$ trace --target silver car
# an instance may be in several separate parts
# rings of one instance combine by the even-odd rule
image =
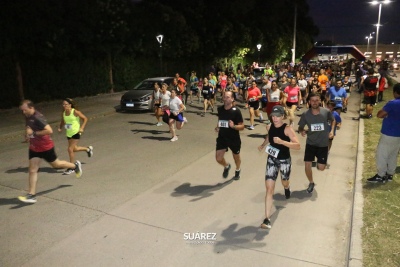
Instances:
[[[151,97],[154,89],[154,85],[156,82],[161,86],[162,83],[171,84],[174,78],[172,77],[157,77],[153,78],[149,78],[144,80],[137,85],[131,90],[127,92],[121,97],[120,104],[120,111],[147,110],[152,110],[152,102]]]

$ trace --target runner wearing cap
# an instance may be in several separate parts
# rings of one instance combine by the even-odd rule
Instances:
[[[265,149],[265,151],[268,155],[266,167],[265,178],[266,193],[265,200],[265,218],[260,228],[268,229],[271,228],[271,224],[270,220],[276,179],[277,179],[279,172],[281,173],[281,181],[284,188],[286,199],[289,199],[291,194],[289,181],[291,170],[291,164],[290,149],[300,150],[300,143],[292,127],[283,122],[285,118],[285,111],[283,107],[278,105],[273,108],[271,113],[272,123],[270,126],[266,126],[269,130],[263,143],[263,144],[258,147],[259,152]]]

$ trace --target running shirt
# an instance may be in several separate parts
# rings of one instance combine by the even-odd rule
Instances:
[[[34,135],[29,140],[30,144],[29,149],[35,152],[42,152],[47,151],[53,148],[54,147],[54,143],[50,136],[51,135],[44,135],[40,136]],[[26,126],[29,126],[34,132],[44,130],[45,126],[49,125],[48,124],[46,118],[40,112],[36,111],[35,112],[32,116],[26,118]]]
[[[218,110],[218,124],[219,130],[218,135],[219,139],[221,137],[228,140],[231,139],[235,139],[240,138],[239,131],[236,130],[229,127],[229,120],[232,120],[236,126],[238,123],[243,123],[243,118],[241,113],[239,109],[235,107],[233,107],[228,110],[225,109],[223,105],[218,107],[217,112]]]
[[[330,100],[332,100],[335,102],[336,106],[342,108],[343,106],[343,101],[347,96],[346,90],[345,89],[341,87],[338,89],[334,86],[333,86],[329,88],[328,94],[330,98]]]
[[[278,89],[274,90],[276,91],[271,90],[270,93],[270,102],[278,102],[280,101],[281,91]]]
[[[290,158],[290,150],[289,148],[285,146],[280,144],[276,144],[273,139],[274,137],[278,137],[283,140],[289,142],[290,142],[290,137],[286,136],[284,132],[287,125],[286,123],[282,123],[284,124],[278,128],[276,128],[272,123],[268,134],[269,144],[266,150],[270,150],[272,152],[268,155],[279,159],[286,159]]]
[[[171,93],[170,91],[166,91],[165,94],[161,93],[161,106],[168,106],[169,104],[170,97]]]
[[[374,96],[376,95],[375,91],[377,90],[378,78],[379,77],[373,76],[367,76],[364,80],[364,82],[363,83],[365,88],[364,93],[365,96]]]
[[[308,128],[306,144],[318,147],[327,147],[329,143],[329,128],[328,122],[332,123],[333,119],[333,115],[328,109],[320,107],[319,110],[319,114],[312,114],[312,109],[309,109],[302,113],[299,123],[298,122],[299,127],[303,128],[307,125]]]
[[[208,96],[206,95],[211,96],[213,93],[213,87],[211,85],[207,84],[208,85],[204,84],[202,89],[202,93],[204,96]]]
[[[325,91],[327,87],[327,82],[328,84],[329,80],[327,76],[323,74],[321,74],[320,76],[319,74],[318,81],[320,83],[320,87],[321,87],[323,91]]]
[[[178,112],[180,108],[180,104],[182,104],[181,98],[180,100],[178,97],[174,97],[174,98],[169,99],[169,106],[171,113]]]
[[[343,85],[342,85],[344,89],[345,89],[347,94],[350,93],[350,89],[352,85],[352,82],[350,81],[346,82],[348,83],[343,82]]]
[[[287,86],[284,90],[284,92],[287,96],[287,102],[292,103],[298,103],[299,100],[298,97],[300,90],[301,89],[297,86],[293,87],[291,86]]]
[[[259,88],[258,87],[252,88],[254,87],[250,87],[248,90],[248,97],[249,101],[251,101],[250,99],[254,98],[252,97],[257,97],[261,95],[261,92]],[[259,101],[257,100],[259,99],[255,100],[255,101]]]
[[[66,135],[67,137],[71,137],[79,132],[80,126],[80,119],[79,117],[74,115],[74,113],[75,109],[71,109],[70,114],[68,115],[66,115],[66,111],[63,112],[64,128],[65,126],[66,131]]]

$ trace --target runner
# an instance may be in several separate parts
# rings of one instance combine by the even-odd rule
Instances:
[[[362,83],[364,87],[364,102],[366,105],[366,118],[370,119],[371,117],[372,119],[373,108],[376,103],[377,97],[377,91],[378,77],[374,76],[374,71],[371,67],[369,70],[368,68],[368,76],[364,79]]]
[[[53,168],[57,168],[74,169],[77,178],[81,177],[82,173],[81,163],[78,161],[72,163],[58,159],[54,147],[54,143],[50,136],[53,132],[52,128],[47,122],[46,118],[39,112],[35,110],[33,102],[29,100],[25,100],[21,102],[20,109],[26,117],[26,140],[29,144],[29,190],[27,195],[18,197],[19,200],[25,203],[37,203],[36,192],[36,188],[38,176],[38,172],[42,159],[46,160]]]
[[[266,167],[265,178],[266,195],[265,198],[265,218],[260,228],[268,229],[271,228],[271,223],[270,219],[273,201],[273,196],[275,188],[275,183],[280,171],[281,175],[281,181],[284,188],[286,199],[289,199],[291,194],[289,181],[291,170],[291,162],[290,149],[300,150],[300,143],[292,127],[289,127],[283,120],[285,116],[285,111],[283,107],[277,104],[272,110],[271,116],[273,122],[270,127],[267,126],[269,129],[263,144],[258,147],[259,151],[265,150],[268,155]],[[268,143],[268,146],[265,148]]]
[[[303,137],[307,135],[306,145],[304,157],[305,165],[305,172],[310,184],[307,189],[307,193],[312,193],[315,185],[312,172],[312,163],[317,156],[317,169],[321,171],[325,169],[327,163],[329,139],[333,137],[333,130],[335,127],[335,121],[331,113],[328,109],[321,107],[320,108],[321,100],[320,94],[310,93],[309,100],[311,108],[305,111],[302,115],[298,124],[299,126],[298,131]],[[330,123],[332,127],[330,132],[327,124]],[[307,131],[303,128],[307,125]]]
[[[333,133],[333,137],[330,137],[329,140],[328,151],[328,155],[332,146],[333,140],[336,135],[336,130],[339,130],[339,126],[337,125],[340,125],[342,120],[341,119],[340,114],[335,110],[336,106],[336,105],[335,101],[331,100],[330,99],[327,103],[327,107],[331,112],[336,123],[336,127],[334,129]],[[329,131],[331,131],[331,126],[329,123]]]
[[[199,80],[196,75],[196,72],[194,71],[191,72],[190,81],[190,94],[189,92],[190,100],[190,104],[193,104],[193,100],[192,98],[194,93],[198,98],[198,103],[200,103],[200,94],[198,86]]]
[[[206,113],[209,106],[211,106],[211,110],[213,113],[214,109],[214,106],[211,100],[213,99],[214,88],[212,84],[209,81],[207,77],[206,76],[203,80],[204,84],[203,82],[202,94],[204,99],[204,113],[203,113],[200,115],[204,117]]]
[[[68,141],[68,151],[70,162],[73,163],[75,162],[75,152],[85,151],[89,158],[93,156],[93,146],[83,147],[78,146],[78,143],[84,130],[88,120],[86,116],[81,112],[77,110],[74,101],[70,98],[65,98],[62,105],[64,110],[61,116],[61,120],[60,124],[58,128],[58,132],[61,132],[64,127],[66,130],[66,134]],[[64,171],[62,175],[68,175],[74,172],[75,166],[74,168],[70,168]],[[82,119],[82,125],[80,122]]]
[[[335,110],[340,116],[342,109],[343,111],[343,106],[344,102],[347,97],[346,91],[342,86],[342,82],[341,80],[337,80],[335,86],[330,87],[327,93],[327,98],[329,103],[330,100],[334,101],[335,105]],[[341,121],[340,123],[336,121],[336,125],[339,129],[341,126]]]
[[[271,82],[271,89],[267,94],[268,99],[266,111],[270,121],[272,120],[271,116],[270,115],[274,106],[278,105],[282,105],[284,99],[284,95],[282,91],[278,88],[277,82],[275,80]]]
[[[260,90],[257,86],[255,79],[252,83],[252,85],[248,90],[248,96],[247,101],[249,109],[250,121],[250,126],[247,128],[250,130],[254,130],[254,116],[256,116],[260,118],[260,122],[262,123],[263,118],[262,114],[259,110],[260,100],[262,97],[261,91]]]
[[[232,105],[234,99],[233,98],[232,92],[226,92],[223,97],[224,105],[218,107],[218,122],[217,126],[214,130],[218,133],[218,137],[216,141],[216,161],[224,167],[223,178],[227,178],[232,164],[227,163],[224,157],[229,148],[232,152],[236,167],[234,179],[239,180],[240,179],[241,163],[240,153],[241,145],[241,141],[240,136],[238,132],[244,129],[243,118],[240,110]]]
[[[162,119],[162,111],[160,102],[161,96],[161,91],[160,86],[156,81],[154,84],[154,89],[151,97],[156,119],[157,119],[157,123],[156,126],[161,126],[163,125],[161,121]]]
[[[170,132],[172,135],[172,139],[169,141],[174,142],[178,140],[178,138],[175,132],[174,124],[176,123],[176,127],[178,130],[182,129],[182,128],[187,121],[186,117],[183,117],[183,112],[185,108],[182,102],[177,96],[177,92],[174,88],[171,92],[171,94],[169,102],[169,109],[170,113],[169,118],[169,126]]]
[[[344,80],[343,81],[343,87],[346,91],[346,94],[347,96],[344,101],[343,106],[343,112],[345,113],[347,112],[348,102],[349,98],[351,94],[352,86],[353,85],[351,81],[350,81],[348,76],[345,76]]]
[[[301,98],[300,88],[297,86],[297,82],[296,78],[292,78],[290,79],[290,83],[284,90],[285,95],[285,99],[284,106],[285,104],[289,114],[289,125],[293,127],[295,114],[299,101]]]

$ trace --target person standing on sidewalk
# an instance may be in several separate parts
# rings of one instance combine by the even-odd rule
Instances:
[[[93,156],[93,146],[83,147],[78,146],[79,141],[82,133],[83,133],[88,120],[86,116],[81,112],[77,110],[74,101],[70,98],[65,98],[62,105],[64,109],[62,115],[60,124],[58,128],[58,132],[62,132],[62,128],[66,128],[66,134],[68,141],[68,152],[71,163],[75,162],[75,152],[85,151],[89,158]],[[74,172],[74,168],[70,168],[64,171],[63,175],[68,175]],[[82,119],[82,125],[80,122]]]
[[[291,162],[290,149],[300,150],[300,143],[292,127],[283,122],[285,115],[285,111],[283,107],[279,105],[272,108],[271,117],[273,123],[269,126],[267,126],[268,132],[264,141],[258,148],[259,151],[265,150],[268,155],[265,176],[265,185],[266,189],[265,204],[265,218],[260,228],[267,229],[271,228],[271,223],[270,221],[275,184],[280,171],[281,175],[281,181],[284,188],[286,199],[289,199],[291,194],[289,181],[291,170]]]
[[[367,179],[368,182],[373,183],[392,181],[397,165],[397,159],[400,149],[400,83],[397,83],[393,88],[394,99],[388,102],[382,109],[378,111],[377,116],[379,118],[383,118],[381,130],[381,135],[376,152],[376,164],[378,173],[371,178]]]
[[[233,92],[228,91],[223,94],[223,101],[224,105],[218,107],[218,122],[217,126],[215,130],[218,134],[216,142],[216,161],[224,167],[223,178],[227,178],[232,164],[227,163],[224,157],[225,153],[229,148],[232,152],[236,167],[234,179],[239,180],[240,179],[241,163],[240,153],[241,145],[241,141],[239,131],[242,131],[244,128],[243,118],[241,113],[238,108],[233,106]]]
[[[310,93],[309,98],[310,108],[302,114],[298,124],[299,126],[298,131],[303,137],[307,135],[306,145],[304,158],[305,164],[305,172],[310,184],[307,189],[307,193],[312,193],[315,185],[312,172],[312,163],[316,156],[317,160],[317,169],[321,171],[325,169],[327,163],[329,139],[334,137],[333,132],[336,126],[336,123],[331,112],[327,109],[320,106],[321,102],[321,96],[317,93]],[[307,125],[307,131],[303,128]],[[330,122],[331,128],[328,127]]]
[[[77,178],[81,177],[82,173],[81,163],[77,161],[73,163],[58,159],[54,147],[54,143],[50,136],[53,132],[52,128],[47,122],[46,118],[39,112],[35,110],[33,102],[29,100],[25,100],[21,102],[20,109],[26,117],[26,139],[29,144],[29,190],[27,195],[18,197],[19,200],[25,203],[37,203],[36,192],[36,188],[38,176],[38,172],[40,165],[42,159],[46,160],[53,168],[65,168],[74,169]]]

